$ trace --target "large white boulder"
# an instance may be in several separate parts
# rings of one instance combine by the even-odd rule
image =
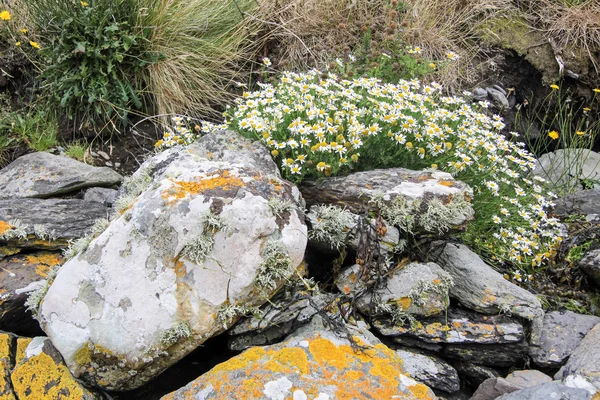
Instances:
[[[267,150],[259,144],[242,138],[231,132],[224,131],[209,134],[192,145],[170,149],[148,160],[125,184],[115,206],[117,217],[86,248],[63,265],[42,301],[38,313],[41,324],[74,375],[95,386],[113,390],[130,390],[142,385],[193,350],[209,338],[222,332],[252,307],[260,306],[288,279],[301,269],[307,238],[302,199],[296,187],[281,178]]]

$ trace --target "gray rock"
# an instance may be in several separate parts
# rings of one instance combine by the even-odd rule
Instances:
[[[600,392],[600,323],[589,331],[570,356],[564,367],[555,375],[555,379],[566,379],[570,376],[579,376],[584,378],[594,386]]]
[[[496,107],[502,110],[507,110],[510,106],[508,100],[505,95],[500,91],[494,88],[489,88],[489,87],[485,89],[489,95],[492,99],[493,102]]]
[[[84,201],[95,202],[100,203],[106,206],[112,206],[116,200],[118,195],[118,191],[114,189],[95,187],[89,189],[85,191],[84,196]]]
[[[253,316],[242,319],[227,333],[231,336],[228,342],[229,348],[234,351],[242,351],[253,346],[260,346],[272,344],[282,339],[289,334],[310,321],[312,316],[329,308],[334,303],[336,296],[332,294],[324,293],[313,296],[301,291],[301,288],[292,294],[291,299],[286,296],[278,296],[270,301],[263,309],[260,316]]]
[[[457,392],[460,388],[460,381],[457,371],[449,364],[440,358],[433,356],[421,354],[408,349],[396,349],[395,352],[403,360],[403,366],[410,376],[432,388],[444,391],[450,393]]]
[[[515,319],[503,316],[484,316],[471,312],[453,309],[449,309],[448,314],[439,316],[419,319],[414,327],[399,326],[386,319],[375,319],[372,324],[382,335],[391,337],[404,336],[413,337],[426,342],[433,343],[464,344],[468,343],[477,344],[488,344],[519,343],[525,338],[522,325]]]
[[[539,371],[535,370],[518,370],[520,371],[515,371],[506,376],[505,379],[512,384],[521,388],[533,387],[545,383],[553,381],[551,377]]]
[[[461,360],[492,367],[511,367],[524,362],[527,358],[528,344],[524,341],[518,343],[500,344],[445,344],[441,355],[445,358],[449,358]]]
[[[478,101],[482,101],[486,99],[488,95],[487,91],[483,88],[477,87],[474,89],[473,90],[473,98]]]
[[[588,215],[600,212],[600,189],[592,189],[586,190],[579,191],[571,195],[559,198],[555,202],[555,206],[553,210],[553,213],[561,217],[566,217],[572,214],[579,214]]]
[[[493,400],[507,393],[510,393],[521,389],[519,386],[515,385],[508,381],[500,377],[496,377],[485,380],[478,388],[474,393],[470,400]]]
[[[448,291],[452,281],[447,273],[434,263],[410,263],[401,268],[395,269],[382,285],[371,293],[367,293],[361,296],[360,293],[364,292],[364,282],[375,278],[361,275],[366,271],[357,264],[344,270],[336,281],[336,285],[341,292],[348,295],[352,293],[357,294],[356,305],[361,312],[368,314],[373,306],[380,304],[392,305],[409,314],[424,316],[438,315],[445,311],[449,302]]]
[[[498,91],[503,95],[506,96],[507,94],[507,93],[504,88],[499,85],[496,84],[492,86],[492,88]]]
[[[600,287],[600,249],[594,249],[585,254],[578,264],[581,269],[593,280],[598,287]]]
[[[324,328],[321,321],[321,330],[316,330],[314,321],[289,337],[283,342],[272,346],[251,348],[214,368],[182,388],[163,397],[162,400],[204,399],[254,399],[258,400],[291,399],[393,399],[413,399],[417,393],[420,398],[436,399],[434,393],[426,386],[410,378],[402,366],[402,360],[363,327],[358,329],[350,326],[340,328],[357,342],[353,343],[343,335],[338,335]],[[363,351],[355,351],[354,347],[358,341]]]
[[[36,252],[27,254],[19,254],[0,259],[0,326],[3,330],[22,335],[33,336],[43,334],[38,323],[32,316],[25,305],[29,294],[43,285],[51,268],[58,266],[63,260],[61,253],[43,252]]]
[[[586,179],[596,181],[600,181],[600,154],[586,149],[572,149],[561,149],[548,153],[542,155],[537,162],[533,171],[534,175],[540,176],[548,181],[553,185],[558,186],[567,190],[584,189],[579,180]]]
[[[420,172],[401,168],[383,169],[355,173],[342,177],[333,177],[318,181],[304,182],[300,189],[308,205],[321,204],[333,204],[343,206],[353,213],[363,214],[366,210],[380,208],[382,217],[390,224],[396,226],[402,230],[418,232],[444,233],[449,229],[462,229],[473,217],[474,213],[469,201],[472,197],[472,191],[469,186],[462,182],[454,180],[451,174],[439,171],[429,172],[424,171]]]
[[[450,296],[455,298],[468,308],[486,314],[497,314],[501,312],[508,313],[528,319],[543,315],[542,307],[536,296],[506,280],[502,275],[491,268],[466,246],[461,244],[436,242],[432,247],[431,256],[444,270],[450,274],[455,284],[450,290]]]
[[[118,184],[122,181],[122,176],[111,169],[91,166],[67,157],[57,156],[43,152],[38,152],[25,155],[17,159],[0,171],[0,185],[3,189],[0,194],[0,199],[20,197],[46,198],[64,194],[76,192],[87,187],[102,186],[108,187]]]
[[[14,198],[12,199],[0,200],[0,245],[4,242],[11,246],[23,248],[52,249],[62,248],[66,246],[68,241],[80,238],[86,235],[90,229],[98,219],[106,219],[110,212],[103,204],[76,199],[48,199]],[[22,236],[15,234],[19,231],[22,232]]]
[[[228,131],[209,133],[189,146],[171,148],[147,160],[125,184],[116,207],[117,214],[103,232],[98,232],[89,245],[64,264],[49,288],[38,310],[40,324],[63,356],[72,373],[92,385],[113,390],[129,390],[143,385],[212,337],[228,329],[244,314],[268,301],[285,282],[292,281],[304,272],[303,259],[307,241],[307,233],[300,193],[294,185],[282,179],[266,147]],[[273,203],[286,205],[283,210],[274,211]]]
[[[469,386],[477,388],[483,382],[488,379],[492,378],[501,377],[500,373],[494,369],[485,366],[479,365],[464,361],[453,360],[452,364],[459,374],[459,375]]]
[[[600,323],[600,318],[593,316],[583,315],[568,311],[562,313],[557,311],[548,313],[544,317],[539,340],[531,343],[529,354],[537,365],[548,367],[556,367],[562,365],[571,354],[577,347],[585,336],[596,324]]]
[[[577,400],[591,400],[591,394],[584,389],[572,388],[556,382],[551,382],[540,385],[515,391],[496,398],[496,400]]]

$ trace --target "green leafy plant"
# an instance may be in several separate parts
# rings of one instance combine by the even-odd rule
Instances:
[[[88,148],[88,146],[85,142],[81,141],[75,141],[67,144],[64,152],[66,156],[75,159],[79,161],[85,161],[85,154]]]
[[[24,3],[35,27],[36,33],[43,39],[39,53],[45,89],[68,117],[80,119],[84,124],[97,125],[116,118],[125,121],[131,110],[141,110],[143,98],[142,92],[146,85],[143,70],[158,59],[158,55],[148,51],[148,38],[152,28],[138,26],[139,3],[134,0],[92,0],[88,2],[67,0],[41,0]]]
[[[36,107],[36,103],[22,110],[4,112],[0,111],[0,162],[3,156],[7,160],[8,151],[18,146],[25,146],[34,151],[46,151],[57,145],[58,123],[56,117],[52,111],[46,107]]]

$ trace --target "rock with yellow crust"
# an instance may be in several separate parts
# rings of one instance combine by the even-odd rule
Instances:
[[[12,389],[12,385],[10,379],[10,374],[14,365],[14,356],[16,339],[15,335],[0,331],[0,400],[17,400]]]
[[[365,399],[396,399],[401,400],[436,399],[431,389],[407,376],[402,364],[402,359],[392,350],[382,344],[374,337],[363,330],[364,336],[357,332],[352,332],[354,343],[325,329],[315,330],[317,316],[310,325],[303,328],[280,344],[264,347],[254,347],[219,365],[179,390],[165,396],[160,400],[207,399],[254,399],[316,399],[320,400]]]
[[[307,237],[302,198],[294,185],[282,179],[268,151],[262,144],[248,140],[232,132],[224,131],[208,134],[189,146],[172,148],[149,159],[125,184],[115,205],[116,215],[107,227],[62,266],[39,307],[40,323],[74,375],[94,386],[119,391],[132,390],[146,383],[212,337],[223,332],[245,314],[266,302],[286,281],[290,281],[302,273]]]
[[[90,391],[73,377],[64,363],[60,354],[47,337],[36,337],[30,343],[25,351],[24,357],[12,371],[11,378],[14,392],[19,400],[99,400],[103,397]]]

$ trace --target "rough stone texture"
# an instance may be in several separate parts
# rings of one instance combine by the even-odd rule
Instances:
[[[513,392],[522,388],[500,377],[488,379],[482,383],[474,393],[470,400],[493,400],[504,394]]]
[[[408,205],[412,206],[416,200],[421,201],[420,206],[410,212],[414,216],[424,216],[432,202],[432,198],[440,201],[447,207],[457,204],[458,199],[472,199],[472,191],[470,187],[462,182],[454,180],[451,174],[439,171],[434,172],[416,171],[401,168],[383,169],[355,173],[342,177],[334,177],[314,182],[305,182],[300,188],[308,205],[321,204],[334,204],[346,207],[353,213],[362,214],[367,210],[375,207],[369,202],[381,194],[386,205],[390,205],[399,197],[405,199]],[[463,228],[473,217],[474,211],[468,203],[461,212],[453,212],[448,224],[450,228]],[[421,218],[416,218],[415,231],[430,231],[425,229]]]
[[[9,246],[24,248],[53,249],[65,247],[68,241],[83,237],[90,229],[98,219],[107,218],[110,212],[108,208],[99,203],[92,202],[76,199],[42,199],[14,198],[16,199],[0,200],[0,245],[4,242]],[[16,220],[20,221],[20,225],[25,231],[28,239],[11,238],[5,241],[8,230],[12,230],[16,228],[10,223]],[[34,226],[40,226],[53,237],[41,239],[35,233]]]
[[[510,106],[505,94],[498,90],[497,89],[488,87],[486,90],[496,107],[502,110],[506,110],[510,108]]]
[[[569,311],[562,313],[557,311],[548,313],[544,317],[539,340],[531,342],[529,354],[537,365],[548,367],[556,367],[562,365],[571,354],[577,347],[585,336],[596,324],[600,323],[600,317],[582,315]]]
[[[386,304],[393,304],[409,314],[424,316],[438,315],[445,311],[449,303],[448,290],[450,279],[449,275],[434,263],[410,263],[400,269],[396,269],[386,280],[383,285],[372,293],[368,293],[357,298],[356,305],[361,312],[368,313],[374,301]],[[348,294],[353,293],[357,294],[363,291],[364,285],[363,268],[355,264],[341,273],[335,284],[342,293]]]
[[[206,399],[317,399],[321,400],[332,399],[436,399],[435,395],[428,387],[409,378],[402,366],[402,361],[395,352],[382,344],[365,329],[354,334],[355,340],[363,347],[363,351],[356,351],[348,340],[326,330],[314,330],[314,321],[280,344],[264,347],[254,347],[219,365],[179,390],[165,396],[160,400]]]
[[[38,322],[34,320],[30,312],[26,309],[25,304],[29,293],[43,285],[50,269],[62,263],[63,259],[60,253],[46,252],[38,252],[21,255],[10,256],[0,260],[0,326],[4,330],[21,335],[39,335],[43,333],[40,328]]]
[[[12,334],[0,331],[0,399],[5,400],[16,400],[12,387],[12,384],[10,378],[10,374],[14,366],[14,357],[16,342],[16,337]]]
[[[379,319],[373,320],[373,325],[383,336],[410,336],[431,343],[446,343],[463,344],[467,343],[484,344],[518,343],[524,340],[523,326],[514,319],[502,316],[482,316],[476,313],[461,310],[449,309],[446,320],[446,315],[442,315],[419,320],[414,328],[395,325],[390,321]]]
[[[524,362],[527,358],[528,346],[525,341],[517,343],[501,344],[448,344],[444,346],[442,353],[444,357],[461,360],[492,367],[511,367]]]
[[[598,287],[600,287],[600,249],[595,249],[590,251],[582,258],[578,264],[583,271],[593,280]]]
[[[577,192],[569,196],[559,198],[555,202],[555,206],[552,213],[559,215],[557,216],[565,217],[571,214],[582,214],[586,215],[600,213],[600,189],[591,189]]]
[[[423,383],[432,388],[444,391],[450,393],[457,392],[460,388],[460,380],[457,371],[449,364],[438,357],[418,353],[408,349],[395,349],[396,354],[402,359],[404,368],[411,377]]]
[[[73,377],[64,363],[60,354],[47,337],[36,337],[27,346],[24,357],[15,367],[11,375],[11,379],[15,394],[19,400],[101,400],[102,396],[93,393],[87,389]]]
[[[129,390],[142,385],[176,362],[211,337],[222,332],[244,313],[238,307],[261,306],[289,278],[302,269],[307,233],[299,191],[290,183],[281,179],[267,149],[234,133],[224,131],[208,134],[189,146],[172,148],[148,160],[125,185],[124,198],[131,197],[130,206],[90,243],[86,250],[65,263],[42,301],[39,313],[42,327],[62,354],[74,375],[96,386],[117,390]],[[269,200],[290,202],[288,209],[276,216],[270,207]]]
[[[561,370],[555,375],[554,379],[566,379],[570,376],[580,376],[584,378],[594,386],[600,392],[600,323],[590,330],[570,356],[567,362]]]
[[[544,383],[544,384],[511,392],[496,398],[496,400],[560,400],[590,400],[592,396],[589,392],[583,389],[574,388],[555,382]]]
[[[450,290],[450,296],[455,298],[468,308],[486,314],[497,314],[501,312],[509,312],[514,315],[529,319],[543,315],[541,304],[535,295],[507,281],[504,277],[482,261],[480,257],[466,246],[461,244],[436,242],[432,247],[432,257],[443,269],[451,275],[455,284]]]
[[[499,372],[491,368],[463,361],[454,360],[452,364],[459,374],[460,377],[465,381],[467,385],[474,388],[478,388],[481,383],[488,379],[492,378],[501,377]]]
[[[336,295],[325,293],[312,296],[304,292],[295,291],[291,298],[279,295],[263,308],[261,317],[252,316],[241,320],[227,333],[231,336],[228,345],[230,349],[236,351],[241,351],[253,346],[259,346],[271,344],[276,342],[310,321],[311,317],[319,312],[328,311],[337,311]]]
[[[94,187],[85,191],[84,196],[85,201],[93,202],[97,202],[102,204],[106,206],[111,206],[116,200],[118,195],[118,191],[114,189],[104,188],[98,187]]]
[[[20,197],[46,198],[78,191],[84,188],[98,186],[103,186],[107,187],[119,184],[122,180],[122,176],[109,168],[91,166],[67,157],[58,156],[43,152],[38,152],[25,155],[17,159],[0,171],[0,185],[3,189],[0,193],[0,199]]]
[[[505,379],[512,384],[521,388],[531,387],[535,386],[552,381],[551,377],[539,371],[535,370],[522,370],[518,371],[515,371],[506,376]]]
[[[552,184],[563,186],[569,188],[582,189],[580,182],[581,179],[589,179],[595,181],[600,181],[600,154],[586,149],[560,149],[553,152],[543,154],[539,159],[533,171],[534,175],[541,176]]]

